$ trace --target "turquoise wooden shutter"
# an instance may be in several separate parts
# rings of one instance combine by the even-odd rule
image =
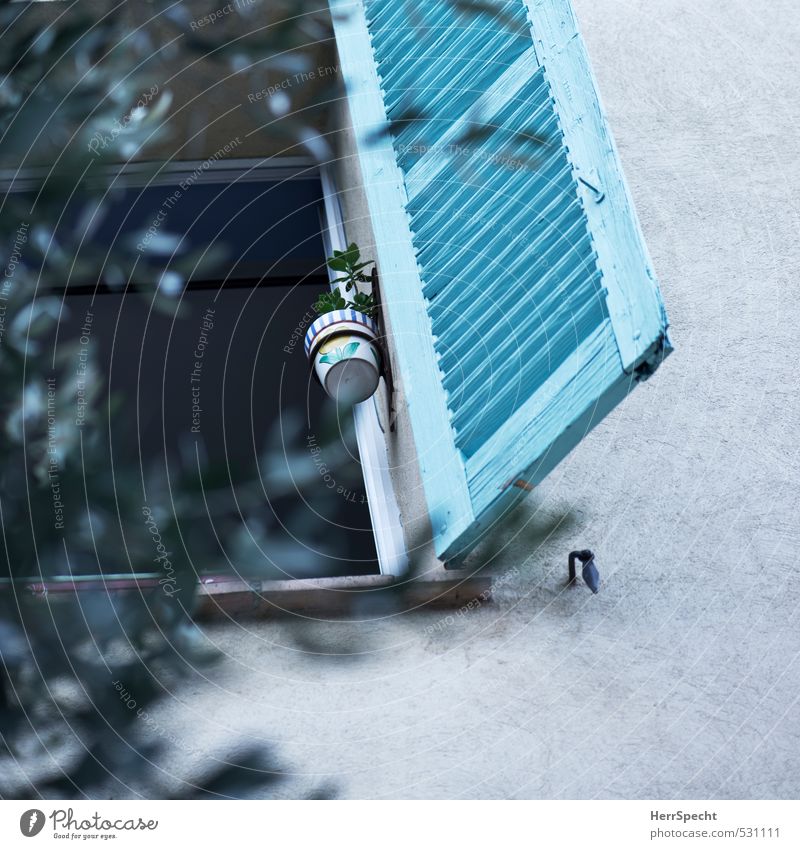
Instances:
[[[509,0],[497,4],[500,16],[466,10],[455,0],[331,0],[335,32],[376,244],[376,256],[396,353],[395,367],[403,380],[438,556],[457,561],[523,490],[535,485],[640,381],[650,375],[669,351],[666,314],[569,0]]]

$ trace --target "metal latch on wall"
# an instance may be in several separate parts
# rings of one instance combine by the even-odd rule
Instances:
[[[582,578],[589,589],[596,594],[599,590],[600,579],[599,572],[595,563],[594,554],[591,550],[580,550],[569,553],[568,565],[569,573],[568,585],[573,586],[577,584],[576,565],[579,560],[582,565]]]

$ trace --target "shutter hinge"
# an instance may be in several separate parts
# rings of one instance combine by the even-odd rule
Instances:
[[[528,482],[521,478],[511,479],[507,481],[500,486],[501,491],[504,491],[512,486],[516,487],[527,492],[532,491],[535,487],[535,485]]]
[[[633,370],[633,374],[636,380],[641,382],[645,381],[654,374],[657,369],[669,353],[673,350],[668,334],[662,333],[646,354],[644,358]]]

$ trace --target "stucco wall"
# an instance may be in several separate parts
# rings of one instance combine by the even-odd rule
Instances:
[[[756,4],[740,0],[664,0],[658,3],[574,0],[671,317],[676,351],[655,376],[592,433],[526,504],[527,526],[492,567],[500,577],[495,602],[463,616],[423,613],[368,623],[319,623],[307,625],[337,656],[333,661],[304,653],[282,623],[243,622],[214,626],[210,635],[229,654],[212,681],[200,680],[166,711],[185,711],[193,721],[194,740],[241,732],[273,744],[295,776],[284,787],[286,796],[329,781],[347,796],[638,797],[798,797],[800,786],[796,757],[800,739],[800,583],[797,579],[799,424],[796,382],[800,321],[797,175],[800,171],[796,53],[800,24],[793,0]],[[599,596],[563,588],[568,550],[584,546],[595,548],[605,583]],[[415,471],[401,452],[397,459],[408,475],[406,505],[418,503]],[[368,244],[357,206],[349,206],[349,234]]]

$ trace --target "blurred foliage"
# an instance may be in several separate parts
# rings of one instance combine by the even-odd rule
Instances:
[[[172,138],[174,97],[169,77],[204,56],[216,75],[241,75],[243,90],[259,90],[286,76],[317,67],[321,50],[330,50],[329,24],[314,3],[238,4],[214,26],[197,26],[209,4],[171,3],[126,4],[104,14],[100,3],[32,4],[0,2],[0,161],[12,189],[0,201],[0,428],[0,521],[4,553],[0,581],[0,797],[55,798],[144,795],[204,798],[268,794],[282,776],[269,751],[245,745],[230,756],[205,753],[197,778],[165,781],[170,735],[150,714],[174,682],[217,655],[191,619],[199,570],[212,566],[221,571],[220,548],[234,563],[270,549],[269,528],[263,525],[264,502],[319,479],[309,458],[286,457],[279,438],[270,439],[259,465],[238,473],[188,464],[176,477],[148,457],[139,465],[115,463],[109,438],[109,417],[124,415],[129,401],[108,396],[92,344],[83,354],[75,343],[53,341],[65,312],[64,287],[74,281],[95,283],[129,295],[134,289],[164,311],[175,312],[188,271],[219,257],[173,256],[164,251],[165,232],[144,252],[119,242],[109,251],[92,246],[92,238],[117,187],[109,164],[143,160],[184,140]],[[31,594],[30,585],[53,577],[96,573],[114,563],[114,572],[153,570],[155,533],[170,557],[168,583],[143,591]],[[327,99],[315,87],[295,89],[307,101],[302,110],[290,103],[285,116],[275,116],[261,103],[261,122],[295,146],[323,155],[327,148],[310,122],[325,123],[313,110]],[[62,226],[66,206],[72,197],[82,198],[83,220]]]

